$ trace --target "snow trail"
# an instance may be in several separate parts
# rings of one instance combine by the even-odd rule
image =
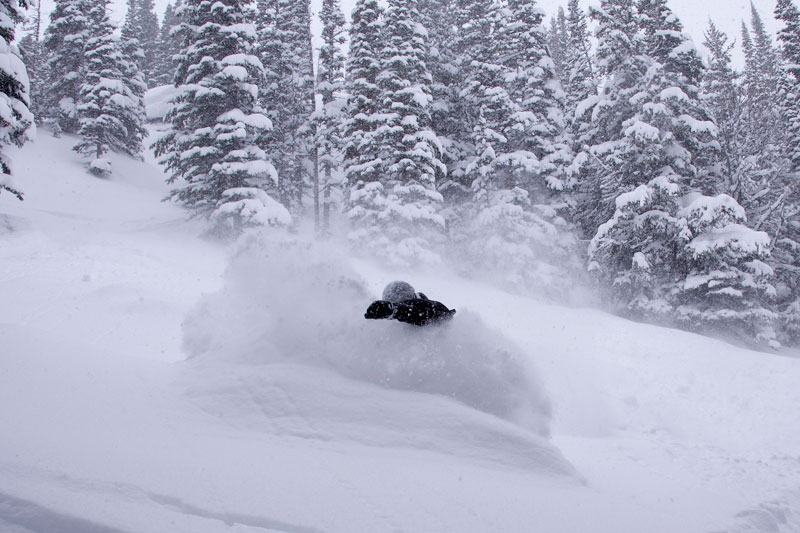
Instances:
[[[478,315],[467,310],[459,312],[456,320],[430,327],[421,328],[393,321],[367,321],[362,316],[370,302],[377,297],[369,294],[364,283],[336,247],[293,240],[275,243],[255,238],[247,241],[234,258],[226,274],[227,286],[219,293],[206,297],[184,323],[186,349],[193,357],[214,358],[232,358],[254,364],[281,362],[299,362],[331,369],[343,375],[390,388],[447,396],[482,411],[522,423],[542,436],[548,433],[549,406],[521,350],[499,333],[486,327]]]

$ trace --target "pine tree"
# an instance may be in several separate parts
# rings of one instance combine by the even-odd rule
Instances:
[[[176,14],[177,7],[170,3],[166,6],[163,20],[156,45],[156,53],[154,59],[153,73],[149,84],[154,87],[162,85],[173,84],[176,70],[176,64],[174,57],[180,52],[180,38],[173,31],[180,23],[180,19]],[[180,0],[175,4],[180,7]]]
[[[30,110],[35,118],[41,114],[42,101],[45,91],[45,76],[46,58],[41,40],[42,35],[41,31],[42,19],[41,2],[37,2],[35,6],[35,13],[22,28],[27,33],[19,42],[18,48],[27,70],[30,82]]]
[[[43,116],[54,120],[54,127],[66,133],[76,133],[80,126],[77,111],[77,106],[85,69],[85,48],[88,37],[89,21],[87,16],[88,8],[84,0],[56,0],[55,7],[50,16],[50,22],[45,34],[44,45],[45,53],[48,57],[45,98],[43,98]]]
[[[457,171],[456,166],[466,155],[460,140],[460,133],[463,126],[457,103],[460,84],[456,61],[456,55],[453,47],[455,20],[454,0],[419,0],[418,4],[421,17],[421,23],[428,33],[428,51],[426,63],[431,76],[430,92],[432,99],[430,107],[431,121],[444,150],[441,156],[442,160],[448,167],[448,172],[439,188],[447,189],[447,183]]]
[[[317,230],[326,235],[330,230],[330,216],[332,205],[332,193],[337,184],[338,175],[342,156],[342,124],[344,120],[344,107],[346,103],[342,96],[345,79],[345,57],[342,47],[346,39],[345,32],[346,20],[340,6],[339,0],[323,0],[320,16],[323,25],[322,36],[323,43],[319,53],[316,89],[321,101],[321,108],[316,112],[315,121],[317,129],[315,144],[319,167],[319,179],[315,186],[315,214]]]
[[[567,31],[567,37],[565,45],[564,64],[564,73],[562,77],[567,96],[567,108],[571,110],[577,109],[578,104],[597,94],[598,80],[596,76],[591,52],[590,37],[587,18],[584,12],[580,7],[578,0],[568,0],[568,13],[564,26]]]
[[[382,90],[382,112],[391,116],[382,132],[382,138],[390,151],[388,166],[389,180],[405,184],[415,182],[429,189],[434,189],[437,179],[447,171],[440,160],[441,146],[432,129],[429,109],[431,100],[430,88],[431,76],[427,69],[427,32],[419,23],[420,15],[417,9],[417,0],[391,0],[386,13],[384,43],[381,57],[382,71],[377,79],[378,85]]]
[[[505,15],[507,23],[498,30],[495,38],[499,41],[500,64],[506,72],[504,86],[512,103],[513,114],[507,118],[500,130],[506,138],[506,164],[517,168],[513,171],[522,175],[524,187],[531,193],[541,197],[548,191],[563,191],[569,187],[562,170],[571,158],[565,137],[566,121],[564,116],[565,106],[565,95],[557,74],[554,62],[548,52],[546,34],[542,24],[544,14],[533,0],[508,0],[508,10]]]
[[[727,194],[734,198],[737,202],[741,202],[743,173],[745,163],[742,145],[743,111],[743,93],[739,83],[739,76],[731,66],[731,51],[734,45],[728,42],[728,37],[711,22],[706,32],[704,45],[709,51],[708,67],[703,77],[702,88],[702,99],[718,127],[722,170],[721,174],[722,178],[715,191]]]
[[[757,10],[752,6],[751,31],[743,25],[742,32],[745,57],[742,139],[741,143],[744,163],[741,178],[740,202],[746,211],[749,224],[754,229],[766,231],[776,243],[783,239],[796,205],[792,198],[795,180],[791,176],[791,156],[781,102],[782,73],[777,52]]]
[[[784,144],[789,161],[782,193],[785,197],[778,230],[775,235],[772,264],[776,273],[778,292],[778,308],[781,313],[781,327],[784,341],[796,345],[800,342],[800,272],[796,269],[800,261],[800,184],[798,180],[800,176],[800,10],[791,0],[778,0],[775,13],[776,19],[782,22],[783,26],[779,33],[783,72],[781,79],[780,101],[782,107],[785,131]]]
[[[103,177],[111,172],[110,162],[103,156],[110,150],[137,156],[141,153],[143,135],[144,107],[142,101],[143,81],[137,66],[124,56],[113,36],[114,29],[107,15],[108,0],[87,0],[86,4],[90,30],[86,45],[85,59],[87,63],[84,82],[81,87],[80,99],[76,109],[80,125],[79,134],[82,139],[74,148],[78,153],[93,156],[88,168],[93,173]]]
[[[444,218],[439,214],[443,197],[436,191],[437,179],[447,171],[441,160],[442,146],[431,127],[430,107],[431,101],[431,76],[427,69],[427,33],[422,25],[416,0],[390,0],[382,26],[381,41],[360,42],[362,54],[368,47],[375,51],[373,43],[381,42],[377,63],[369,57],[367,67],[380,65],[380,72],[376,74],[374,86],[379,98],[375,110],[369,117],[359,114],[351,115],[350,127],[359,127],[359,122],[366,117],[368,130],[351,130],[360,144],[366,140],[380,149],[371,163],[381,169],[375,176],[351,167],[350,200],[349,218],[355,226],[349,237],[353,242],[394,263],[403,265],[421,262],[438,262],[439,258],[434,249],[444,233]],[[361,18],[362,28],[368,32],[377,28]],[[364,88],[372,80],[356,79],[357,84]],[[351,75],[363,74],[356,69]]]
[[[787,167],[784,144],[785,140],[779,95],[781,73],[776,51],[757,10],[751,7],[751,32],[743,25],[743,48],[745,53],[744,90],[744,129],[745,133],[744,148],[749,168],[745,169],[742,182],[741,202],[746,211],[751,225],[756,229],[767,231],[774,239],[779,223],[779,214],[783,207],[782,193]]]
[[[11,44],[14,40],[16,25],[23,18],[20,10],[29,7],[26,0],[16,1],[0,0],[0,56],[2,56],[2,68],[0,68],[0,77],[2,81],[0,93],[0,140],[0,147],[11,144],[19,146],[29,139],[35,128],[32,115],[29,110],[30,101],[29,92],[29,82],[25,67],[20,58],[14,53]],[[0,194],[7,192],[21,200],[23,196],[21,191],[13,182],[11,178],[12,170],[10,161],[6,154],[0,152]]]
[[[276,0],[257,0],[255,17],[256,33],[256,39],[254,51],[264,66],[264,76],[262,85],[259,90],[262,107],[269,118],[276,124],[280,119],[277,110],[272,106],[267,106],[267,95],[275,95],[280,91],[281,81],[278,66],[282,49],[282,44],[276,36],[277,30],[278,5]]]
[[[622,193],[616,198],[614,215],[599,227],[589,246],[589,269],[598,279],[602,288],[610,292],[620,312],[641,318],[669,322],[673,316],[673,302],[671,296],[681,275],[677,259],[692,238],[684,221],[677,214],[680,208],[681,187],[676,183],[662,177],[653,179],[628,192]]]
[[[794,172],[800,171],[800,11],[791,0],[778,0],[775,12],[775,18],[785,24],[779,33],[778,37],[781,42],[781,54],[783,61],[784,76],[782,77],[783,85],[781,92],[781,98],[787,130],[787,141],[790,151]]]
[[[274,124],[269,145],[280,177],[279,188],[281,202],[295,212],[301,211],[303,192],[312,181],[310,170],[314,145],[314,129],[311,122],[315,102],[309,0],[265,0],[259,4],[257,31],[260,36],[257,54],[267,69],[259,101]]]
[[[570,30],[567,25],[567,18],[563,7],[559,6],[557,15],[551,18],[550,25],[547,35],[547,42],[550,55],[554,63],[556,72],[563,85],[567,84],[569,67],[567,65],[567,56],[569,53],[569,48]]]
[[[146,111],[144,103],[144,97],[147,90],[147,84],[145,80],[145,74],[140,69],[129,50],[125,48],[130,41],[117,41],[117,46],[121,54],[119,67],[122,73],[123,92],[130,107],[121,109],[120,119],[128,132],[127,138],[122,144],[120,151],[134,157],[141,158],[142,144],[147,133],[143,126],[146,119]]]
[[[552,278],[544,279],[543,271],[551,271],[554,260],[563,261],[570,239],[560,239],[565,222],[557,212],[564,200],[561,193],[567,186],[562,170],[569,155],[564,133],[565,126],[563,93],[554,63],[547,50],[548,35],[542,25],[543,13],[532,0],[513,0],[504,7],[492,2],[458,2],[455,16],[457,33],[453,45],[458,67],[458,99],[455,106],[461,118],[461,131],[458,137],[464,160],[453,167],[449,186],[445,190],[453,208],[449,210],[456,255],[467,269],[489,272],[518,289],[537,291],[548,285],[553,289]]]
[[[582,131],[578,140],[581,150],[576,159],[576,165],[581,167],[579,206],[576,216],[586,238],[592,238],[599,227],[613,216],[616,196],[628,185],[632,189],[645,179],[631,164],[636,161],[637,148],[631,136],[623,135],[633,125],[625,122],[632,120],[638,110],[630,98],[646,89],[643,79],[652,63],[642,52],[633,0],[604,0],[599,8],[592,8],[590,14],[597,24],[596,34],[597,44],[596,58],[599,75],[607,79],[601,93],[581,103],[575,113],[576,119],[583,123],[574,127]]]
[[[470,200],[472,176],[467,176],[467,170],[476,158],[475,127],[480,120],[478,108],[473,107],[475,94],[469,87],[473,84],[476,71],[486,55],[479,56],[482,44],[490,34],[493,23],[489,18],[499,19],[499,10],[489,2],[483,0],[473,3],[462,0],[452,0],[446,3],[447,18],[442,19],[435,8],[428,7],[428,18],[446,20],[446,27],[439,28],[434,37],[434,42],[438,41],[438,55],[442,60],[435,62],[433,91],[439,98],[434,103],[433,115],[438,133],[445,146],[445,160],[448,166],[447,178],[440,189],[450,207],[447,212],[448,223],[454,230],[463,225],[462,220],[465,215],[458,206]],[[471,58],[477,59],[473,65]]]
[[[635,11],[631,2],[607,0],[595,14],[600,23],[598,31],[598,48],[602,67],[608,80],[594,112],[597,125],[592,133],[593,144],[584,159],[589,162],[589,183],[600,193],[593,197],[614,210],[614,216],[598,225],[590,250],[593,270],[626,310],[645,316],[671,319],[675,307],[671,296],[685,275],[684,266],[675,259],[688,243],[691,235],[678,211],[686,194],[698,189],[704,191],[718,180],[716,128],[699,100],[700,64],[696,51],[681,31],[680,23],[661,0],[641,0]]]
[[[382,183],[383,156],[377,133],[381,92],[376,80],[381,71],[380,52],[382,33],[381,10],[376,0],[358,0],[353,10],[350,34],[350,48],[346,86],[348,97],[344,130],[344,164],[348,190],[345,199],[348,217],[352,219],[367,219],[377,215],[379,207],[373,202],[382,192]]]
[[[499,5],[490,0],[457,0],[455,18],[457,32],[453,45],[456,56],[456,66],[459,72],[459,98],[456,111],[462,118],[460,138],[465,156],[454,170],[452,177],[458,179],[470,199],[480,196],[490,181],[493,174],[493,166],[506,140],[500,131],[516,110],[505,86],[506,67],[501,64],[499,41],[493,38],[493,33],[503,25],[502,12]]]
[[[595,178],[587,174],[587,158],[591,159],[586,147],[592,144],[591,138],[594,127],[591,111],[599,99],[598,92],[600,76],[591,51],[590,36],[586,13],[580,7],[577,0],[569,0],[567,19],[565,23],[566,38],[565,53],[562,79],[566,95],[566,118],[573,152],[576,156],[572,163],[566,167],[566,172],[570,180],[576,184],[573,188],[578,192],[572,202],[575,211],[570,218],[582,226],[585,235],[590,236],[595,228],[590,216],[577,210],[579,206],[583,211],[589,205],[586,200],[599,200],[599,183],[594,182]],[[595,203],[587,213],[598,210],[599,206]]]
[[[181,178],[186,184],[174,191],[174,198],[192,208],[196,214],[210,216],[218,232],[237,232],[251,225],[286,225],[292,223],[289,213],[275,198],[278,192],[278,174],[261,146],[273,127],[258,105],[258,87],[262,84],[263,64],[252,54],[256,27],[246,22],[244,6],[239,0],[221,0],[212,4],[203,0],[187,0],[177,14],[185,21],[178,31],[183,43],[175,79],[180,90],[167,117],[173,128],[156,143],[156,153],[171,175],[168,181],[173,184]]]
[[[153,0],[128,0],[126,17],[121,33],[123,42],[127,42],[126,48],[132,53],[139,69],[144,75],[146,83],[155,86],[153,79],[156,75],[159,34],[160,34],[158,20],[155,13]],[[138,45],[134,47],[134,42]]]
[[[141,42],[143,30],[140,24],[139,11],[141,5],[139,0],[127,0],[127,9],[125,19],[121,31],[121,48],[124,49],[128,58],[136,63],[141,72],[145,61],[144,43]]]
[[[779,347],[774,326],[776,315],[771,306],[776,293],[772,283],[773,269],[765,262],[769,259],[770,237],[765,233],[747,228],[745,210],[731,197],[725,194],[716,196],[698,196],[685,202],[689,204],[679,212],[692,239],[683,250],[681,259],[686,262],[688,274],[676,292],[677,316],[678,324],[687,329],[703,332],[720,332],[735,336],[744,342]]]
[[[776,317],[770,305],[776,291],[771,283],[773,271],[765,262],[769,256],[770,239],[766,233],[747,228],[744,209],[728,195],[706,196],[697,193],[681,196],[681,187],[665,180],[655,180],[617,198],[615,216],[600,228],[590,245],[590,269],[598,274],[607,286],[613,286],[616,297],[640,318],[658,318],[686,329],[706,333],[724,333],[756,345],[779,346],[773,326]]]
[[[155,10],[154,0],[141,0],[141,4],[139,7],[139,25],[142,29],[142,34],[139,39],[144,51],[144,61],[141,66],[141,70],[145,76],[145,80],[148,85],[152,84],[156,69],[158,45],[160,30],[158,19]]]
[[[667,106],[672,114],[672,123],[668,127],[676,145],[691,153],[690,159],[674,156],[668,161],[682,178],[682,182],[694,190],[709,194],[715,194],[722,180],[719,164],[720,158],[717,127],[702,100],[700,91],[705,68],[698,52],[690,38],[683,31],[682,24],[667,6],[666,0],[640,0],[638,11],[642,26],[645,32],[645,46],[649,53],[664,69],[660,79],[660,100],[667,100]],[[671,151],[673,147],[667,146],[667,152]],[[689,164],[682,168],[684,160]]]

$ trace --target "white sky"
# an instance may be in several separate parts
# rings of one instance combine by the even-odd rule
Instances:
[[[713,19],[717,25],[727,33],[739,35],[742,18],[749,22],[750,16],[750,0],[669,0],[669,5],[681,19],[688,32],[692,35],[696,42],[702,43],[702,35],[707,25],[709,17]],[[769,30],[774,33],[777,28],[772,15],[776,4],[775,0],[752,0],[764,19]],[[559,6],[566,6],[568,0],[538,0],[538,4],[549,16],[557,11]],[[356,0],[342,0],[342,4],[348,16]],[[581,0],[581,4],[587,8],[591,5],[600,5],[600,0]],[[312,0],[312,3],[320,4],[321,0]]]
[[[749,25],[750,15],[750,0],[669,0],[669,5],[681,20],[686,30],[693,38],[698,48],[702,49],[703,33],[707,27],[709,18],[713,19],[716,25],[739,43],[740,37],[741,20],[746,20]],[[769,31],[774,35],[778,28],[773,16],[776,0],[753,0],[753,3],[761,14]],[[567,0],[539,0],[538,4],[549,16],[556,13],[560,5],[566,8]],[[342,0],[342,4],[348,16],[356,0]],[[586,8],[591,5],[600,5],[600,0],[581,0],[581,4]],[[314,4],[319,5],[322,0],[311,0]]]
[[[750,0],[670,0],[669,4],[682,21],[687,31],[694,39],[698,47],[702,49],[703,33],[710,17],[714,20],[718,27],[739,41],[741,23],[743,19],[749,22],[750,16]],[[778,27],[773,17],[776,0],[752,0],[763,17],[769,31],[774,35]],[[126,0],[112,0],[111,6],[113,10],[112,19],[119,24],[123,21],[126,7]],[[539,0],[538,4],[549,16],[557,11],[559,6],[566,5],[567,0]],[[46,21],[55,0],[41,0]],[[155,0],[157,13],[161,17],[169,0]],[[348,16],[356,0],[342,0],[342,5]],[[581,0],[585,8],[591,5],[599,5],[599,0]],[[321,0],[312,0],[312,10],[318,11]]]

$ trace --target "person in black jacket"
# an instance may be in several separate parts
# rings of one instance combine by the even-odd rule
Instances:
[[[366,319],[393,319],[418,326],[423,326],[439,322],[453,316],[457,312],[448,308],[442,303],[428,299],[423,293],[417,293],[410,284],[400,281],[396,281],[389,284],[384,290],[381,300],[376,301],[371,304],[364,315]]]

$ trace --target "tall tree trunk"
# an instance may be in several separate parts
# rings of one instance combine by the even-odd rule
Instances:
[[[319,129],[315,124],[314,129],[318,134],[314,136],[312,151],[311,155],[313,168],[312,181],[313,179],[313,195],[315,231],[316,235],[320,235],[321,230],[320,215],[321,217],[320,200],[320,183],[319,160],[319,145],[318,147],[319,137],[318,135]],[[311,105],[312,113],[316,110],[317,90],[317,78],[315,74],[315,87],[312,93],[312,100]],[[308,50],[310,55],[310,63],[313,68],[314,62],[314,53],[313,42],[309,42]]]
[[[325,170],[324,177],[325,181],[323,187],[323,212],[322,231],[324,236],[328,236],[330,233],[330,215],[331,177],[331,172],[329,166]]]

